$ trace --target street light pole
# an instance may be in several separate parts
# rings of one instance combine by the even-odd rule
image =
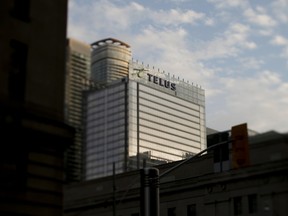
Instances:
[[[141,216],[159,216],[159,170],[156,168],[151,167],[149,168],[145,168],[141,170]]]

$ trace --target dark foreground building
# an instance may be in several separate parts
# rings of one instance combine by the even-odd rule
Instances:
[[[280,134],[272,131],[267,133],[257,135],[249,138],[250,158],[250,166],[243,168],[235,169],[231,169],[221,172],[215,172],[213,166],[213,152],[209,153],[195,159],[181,166],[160,178],[160,215],[163,216],[228,216],[235,215],[284,216],[288,215],[288,134]],[[140,186],[140,178],[139,171],[133,171],[114,176],[107,177],[71,185],[66,187],[64,200],[65,204],[65,208],[64,212],[66,216],[74,216],[78,215],[85,216],[91,215],[104,216],[112,215],[121,216],[135,216],[140,215],[140,200],[139,196]],[[160,171],[160,175],[165,171],[178,164],[178,162],[156,166]]]
[[[42,215],[62,215],[64,173],[63,166],[65,149],[71,144],[73,139],[74,129],[64,124],[64,89],[67,5],[67,0],[22,0],[16,1],[2,0],[0,4],[0,100],[0,129],[1,133],[0,170],[0,215]]]

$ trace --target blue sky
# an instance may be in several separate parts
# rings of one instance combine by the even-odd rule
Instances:
[[[219,130],[229,130],[231,126],[247,122],[250,129],[260,132],[275,130],[279,132],[288,132],[288,4],[288,0],[153,0],[142,1],[118,0],[69,0],[68,36],[87,43],[91,43],[107,37],[113,37],[130,44],[133,58],[160,69],[200,85],[205,89],[206,101],[206,126]]]

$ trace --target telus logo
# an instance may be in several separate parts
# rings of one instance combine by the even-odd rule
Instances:
[[[147,72],[148,77],[148,81],[157,84],[166,88],[168,88],[174,91],[176,91],[176,84],[161,78],[148,73]]]

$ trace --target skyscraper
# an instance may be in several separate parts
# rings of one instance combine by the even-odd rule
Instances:
[[[131,51],[129,45],[117,39],[112,38],[108,38],[96,42],[91,45],[92,49],[91,79],[93,80],[96,85],[104,85],[127,76],[129,69],[129,63],[131,59]]]
[[[90,45],[71,38],[67,40],[66,70],[65,95],[65,118],[67,123],[75,128],[75,133],[74,144],[70,146],[66,154],[66,162],[65,166],[66,170],[66,179],[68,182],[79,181],[82,179],[83,165],[83,111],[82,107],[83,95],[83,91],[89,86],[90,68],[90,60],[91,56]]]
[[[165,73],[132,61],[129,59],[127,71],[123,70],[122,75],[114,79],[107,79],[106,85],[87,92],[86,101],[86,125],[85,135],[86,139],[85,158],[85,179],[91,179],[112,174],[114,167],[117,174],[132,169],[138,169],[144,166],[169,162],[183,159],[192,154],[195,154],[206,148],[205,103],[204,90],[201,88],[178,79]],[[120,58],[115,61],[105,61],[105,55],[101,55],[102,61],[112,63],[113,68],[120,68],[116,64],[122,60]],[[117,42],[109,44],[110,47],[119,46],[126,43]],[[94,67],[92,73],[96,78],[99,67]],[[105,66],[107,73],[111,73],[109,64]],[[97,49],[96,47],[92,61],[97,58]],[[105,78],[105,69],[98,72]],[[112,52],[106,52],[109,60]],[[128,56],[122,55],[125,63]],[[124,50],[129,46],[123,46]]]

